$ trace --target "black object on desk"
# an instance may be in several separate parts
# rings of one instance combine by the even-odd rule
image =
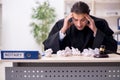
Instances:
[[[94,55],[95,58],[108,58],[109,57],[107,53],[105,51],[105,46],[103,45],[100,46],[100,50],[99,54]]]

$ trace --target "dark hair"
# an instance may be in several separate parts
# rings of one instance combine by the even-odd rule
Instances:
[[[78,14],[85,13],[89,14],[90,10],[88,5],[85,3],[81,1],[78,1],[80,2],[76,2],[73,6],[72,5],[71,12],[74,12]]]

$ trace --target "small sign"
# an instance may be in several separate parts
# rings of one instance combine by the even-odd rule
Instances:
[[[24,58],[24,53],[22,52],[6,52],[3,54],[4,58]]]

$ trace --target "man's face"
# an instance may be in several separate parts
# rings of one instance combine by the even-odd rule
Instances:
[[[77,14],[73,12],[72,17],[73,15],[72,19],[74,24],[78,30],[83,30],[87,24],[88,21],[85,17],[86,14]]]

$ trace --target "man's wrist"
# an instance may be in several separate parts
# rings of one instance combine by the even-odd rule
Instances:
[[[94,31],[93,37],[94,36],[95,38],[97,31],[97,27]]]
[[[62,27],[60,31],[61,31],[64,35],[67,29],[63,27],[63,29]]]
[[[63,40],[66,35],[66,34],[61,32],[61,29],[59,32],[59,36],[60,40]]]

